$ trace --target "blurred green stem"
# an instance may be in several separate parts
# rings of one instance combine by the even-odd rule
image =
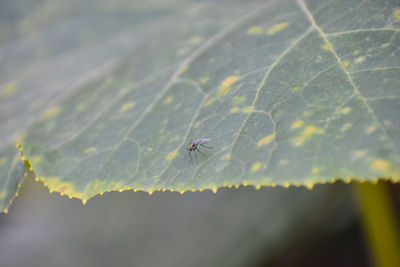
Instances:
[[[360,199],[360,204],[366,237],[376,267],[400,267],[400,242],[399,225],[393,210],[392,202],[389,194],[387,182],[380,182],[376,184],[368,183],[359,183]]]

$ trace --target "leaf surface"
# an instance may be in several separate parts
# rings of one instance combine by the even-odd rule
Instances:
[[[157,8],[150,5],[130,6],[123,2],[110,6],[99,4],[96,9],[81,7],[73,1],[65,7],[59,2],[54,9],[38,9],[31,19],[35,21],[13,46],[25,51],[27,42],[31,41],[31,58],[25,56],[15,47],[7,57],[18,66],[27,65],[17,78],[9,70],[6,76],[20,86],[13,102],[7,100],[7,108],[17,101],[28,104],[15,112],[22,114],[5,118],[13,122],[20,117],[23,122],[21,146],[37,176],[52,190],[85,200],[99,193],[112,190],[201,190],[233,185],[305,185],[311,187],[316,183],[331,182],[338,178],[349,180],[355,178],[372,181],[381,178],[400,179],[400,59],[400,4],[396,1],[289,1],[196,3],[171,1]],[[186,150],[188,141],[210,137],[212,149],[201,149],[202,154],[190,158]],[[6,42],[1,48],[3,55],[9,46]]]

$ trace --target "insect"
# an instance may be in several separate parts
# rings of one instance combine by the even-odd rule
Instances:
[[[203,139],[199,139],[193,142],[193,140],[191,141],[190,142],[188,146],[187,147],[188,152],[189,150],[189,155],[191,159],[191,154],[192,150],[194,154],[197,150],[200,154],[205,155],[199,150],[199,146],[205,147],[206,148],[211,149],[213,148],[205,145],[203,144],[212,140],[209,138],[201,138]],[[197,162],[197,155],[195,154],[196,160]]]

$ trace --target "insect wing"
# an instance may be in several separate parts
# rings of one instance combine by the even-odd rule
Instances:
[[[198,145],[209,142],[210,141],[212,140],[209,138],[202,138],[204,139],[199,139],[195,141],[195,144]]]

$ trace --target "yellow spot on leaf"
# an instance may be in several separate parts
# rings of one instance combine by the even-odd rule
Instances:
[[[385,43],[380,46],[381,48],[385,48],[389,46],[390,46],[391,43],[387,42],[388,43]]]
[[[123,184],[120,182],[113,180],[112,181],[113,187],[117,189],[118,189],[122,188]]]
[[[358,150],[360,151],[356,151],[354,154],[354,155],[353,159],[356,160],[364,157],[368,152],[367,150]]]
[[[248,34],[253,35],[259,35],[263,33],[265,31],[259,26],[254,26],[250,28],[247,31]]]
[[[84,192],[78,192],[76,189],[74,184],[70,182],[67,182],[61,181],[61,179],[57,177],[52,177],[48,178],[44,177],[39,177],[39,180],[43,182],[46,187],[48,187],[49,191],[52,192],[59,192],[64,195],[68,195],[68,196],[77,198],[81,199],[85,197],[83,193]]]
[[[326,50],[330,50],[331,47],[330,44],[326,43],[323,45],[323,49]]]
[[[345,115],[346,115],[350,113],[351,112],[351,108],[349,107],[347,107],[342,109],[338,112]]]
[[[345,132],[351,128],[352,126],[352,124],[350,123],[345,123],[341,128],[341,132]]]
[[[173,96],[168,96],[164,101],[165,104],[168,104],[172,102],[173,98]]]
[[[324,133],[323,132],[323,130],[322,129],[317,127],[313,125],[310,125],[306,127],[304,131],[307,134],[311,134],[311,135],[315,133],[320,134]]]
[[[400,21],[400,9],[398,9],[393,12],[393,17],[394,17],[396,21]]]
[[[4,156],[0,158],[0,166],[4,164],[6,161],[6,157]]]
[[[231,107],[231,112],[234,113],[238,112],[239,108],[238,110],[238,107],[233,107],[232,109]]]
[[[358,64],[359,64],[365,61],[365,57],[361,56],[363,57],[359,57],[355,59],[355,63]]]
[[[382,159],[377,159],[372,163],[371,168],[374,171],[389,171],[389,170],[391,167],[391,163],[389,161]]]
[[[31,164],[33,165],[37,164],[41,162],[41,156],[37,156],[31,159]]]
[[[320,167],[314,166],[316,167],[312,167],[311,173],[315,175],[316,174],[317,174],[323,169]]]
[[[293,122],[291,126],[292,129],[298,128],[304,125],[304,121],[302,120],[298,120],[294,122]]]
[[[24,160],[26,167],[28,170],[32,170],[31,162],[30,161],[25,159],[25,157],[23,157],[22,160]]]
[[[376,131],[377,128],[376,125],[372,125],[366,129],[366,133],[367,135],[371,134]]]
[[[204,106],[208,106],[212,104],[215,100],[216,99],[212,97],[208,99],[204,104]]]
[[[190,41],[191,44],[198,44],[202,42],[203,41],[203,37],[199,36],[195,36],[191,38]]]
[[[6,189],[3,189],[0,193],[0,200],[4,199],[6,197],[7,193]]]
[[[218,91],[218,96],[220,96],[224,95],[228,93],[230,89],[230,86],[239,80],[239,77],[235,76],[231,76],[227,78],[222,82],[220,87]]]
[[[50,109],[45,112],[43,116],[44,119],[49,119],[55,116],[60,112],[60,108],[58,107],[54,107]]]
[[[357,55],[361,52],[359,50],[355,50],[353,53],[353,55]]]
[[[173,151],[175,152],[170,153],[167,157],[168,160],[172,160],[173,159],[178,155],[178,151]]]
[[[283,23],[281,23],[273,26],[267,29],[267,33],[268,35],[272,35],[280,31],[281,31],[289,26],[289,24],[285,22]]]
[[[246,107],[241,110],[245,113],[248,113],[252,112],[253,108],[254,107]]]
[[[302,88],[298,87],[295,87],[291,89],[292,91],[293,92],[297,92]]]
[[[79,104],[75,106],[75,109],[78,111],[80,111],[84,109],[85,107],[86,106],[82,103],[79,103]]]
[[[178,74],[181,75],[188,70],[188,65],[186,65],[182,67],[178,70]]]
[[[204,84],[208,82],[209,81],[209,77],[202,77],[200,81],[203,85]]]
[[[227,154],[223,157],[223,158],[227,160],[230,160],[231,158],[231,154],[229,153]]]
[[[86,148],[84,151],[84,153],[86,153],[87,154],[96,152],[96,147],[88,147],[90,148]]]
[[[16,87],[16,83],[14,82],[10,82],[6,84],[3,89],[2,92],[5,95],[12,95],[10,94],[14,93]]]
[[[135,102],[128,102],[126,103],[122,106],[120,110],[123,112],[124,112],[134,107],[135,106]]]
[[[316,134],[323,134],[323,129],[316,127],[318,126],[313,125],[309,125],[305,127],[300,136],[297,137],[292,140],[292,143],[296,146],[300,146],[304,144],[310,137]]]
[[[247,98],[246,96],[234,96],[233,101],[234,104],[239,104],[245,102]]]
[[[343,68],[347,68],[350,63],[349,61],[346,61],[342,62],[342,64]]]
[[[260,168],[262,165],[262,163],[260,162],[255,162],[252,166],[250,170],[251,172],[255,172],[260,169]]]
[[[271,144],[271,141],[275,139],[276,134],[274,132],[273,134],[266,136],[260,140],[258,141],[257,145],[258,147],[269,144],[270,142]]]
[[[279,163],[279,165],[285,166],[289,164],[289,161],[287,160],[280,160]]]

